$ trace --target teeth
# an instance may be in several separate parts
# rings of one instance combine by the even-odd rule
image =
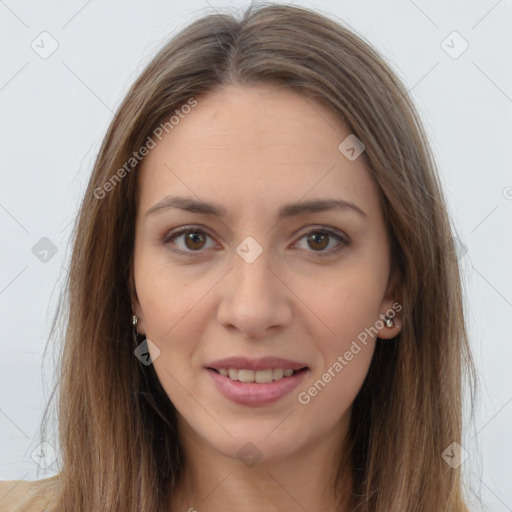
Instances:
[[[243,369],[223,369],[225,368],[217,370],[221,375],[229,377],[232,380],[247,383],[255,382],[258,383],[268,383],[293,375],[295,371],[292,369],[269,369],[258,371]]]
[[[282,378],[283,378],[284,374],[284,370],[282,369],[274,369],[273,372],[273,376],[274,380],[278,380]]]
[[[254,382],[255,372],[256,371],[250,370],[240,369],[238,372],[238,380],[241,382]]]
[[[253,372],[255,373],[255,382],[260,383],[269,383],[273,381],[274,379],[273,372],[272,368],[267,370]]]

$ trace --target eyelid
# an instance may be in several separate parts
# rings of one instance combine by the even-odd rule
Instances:
[[[306,236],[314,233],[323,232],[328,234],[331,238],[333,237],[337,239],[340,243],[336,247],[331,249],[327,251],[315,251],[311,250],[306,252],[314,254],[320,257],[327,257],[336,255],[342,251],[346,247],[350,245],[350,241],[349,237],[338,229],[323,225],[309,225],[307,230],[300,235],[298,239],[295,243],[293,247],[296,247],[300,241]]]
[[[199,225],[184,225],[186,226],[181,226],[170,231],[165,234],[162,241],[165,245],[169,245],[172,240],[181,236],[188,233],[196,231],[203,233],[207,236],[213,240],[215,238],[209,234],[208,230],[205,226]],[[190,255],[199,255],[204,250],[194,251],[184,251],[180,249],[175,249],[169,248],[174,252],[181,254]]]
[[[340,246],[328,251],[307,251],[322,257],[332,256],[338,253],[344,248],[350,244],[350,240],[347,235],[335,228],[322,225],[311,225],[304,228],[305,229],[293,245],[295,248],[301,240],[308,235],[315,233],[322,232],[327,233],[329,236],[334,237],[340,242]],[[213,240],[213,236],[209,234],[208,230],[205,226],[198,224],[193,225],[187,225],[181,226],[170,231],[165,234],[162,240],[165,245],[169,245],[173,239],[188,233],[195,231],[201,232]],[[188,256],[198,256],[205,250],[191,251],[185,251],[180,249],[168,248],[173,252]]]

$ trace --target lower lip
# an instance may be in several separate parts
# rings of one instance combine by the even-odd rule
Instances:
[[[291,376],[287,377],[268,383],[247,383],[231,380],[229,377],[223,376],[211,369],[207,369],[210,376],[221,393],[227,398],[238,404],[254,406],[274,403],[295,389],[303,380],[308,370],[302,370]]]

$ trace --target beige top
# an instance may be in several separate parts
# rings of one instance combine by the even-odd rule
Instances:
[[[55,476],[45,479],[33,481],[16,480],[0,481],[0,512],[41,512],[49,505],[53,498],[54,494],[51,490],[55,491],[57,487],[59,476]]]

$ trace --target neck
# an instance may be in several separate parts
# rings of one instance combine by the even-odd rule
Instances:
[[[173,494],[171,510],[175,512],[185,511],[194,512],[233,512],[241,510],[245,512],[303,510],[310,512],[318,512],[326,510],[335,510],[341,512],[352,510],[351,504],[352,474],[346,470],[342,480],[341,489],[336,489],[336,478],[342,452],[339,436],[328,434],[315,443],[307,446],[287,457],[273,460],[264,457],[252,467],[245,466],[240,460],[225,456],[209,445],[196,438],[183,442],[186,463],[182,478]]]

